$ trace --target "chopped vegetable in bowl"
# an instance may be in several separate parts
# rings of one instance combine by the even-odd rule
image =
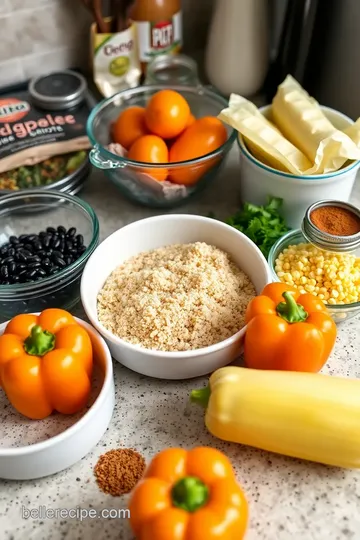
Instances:
[[[62,179],[68,176],[77,170],[83,164],[87,157],[87,151],[80,151],[52,157],[40,163],[30,166],[23,166],[0,174],[0,190],[17,190],[37,187],[46,186]]]

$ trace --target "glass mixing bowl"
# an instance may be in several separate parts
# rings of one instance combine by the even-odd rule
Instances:
[[[110,133],[112,124],[123,110],[131,106],[145,106],[150,98],[157,92],[167,87],[163,85],[153,85],[140,87],[123,91],[103,101],[94,108],[87,122],[87,134],[94,148],[90,153],[90,160],[95,167],[104,170],[106,174],[122,193],[131,200],[144,205],[157,208],[169,208],[184,202],[190,197],[205,188],[218,172],[225,156],[230,149],[236,137],[236,132],[230,127],[225,125],[228,137],[226,142],[216,150],[202,157],[182,162],[167,164],[149,164],[131,160],[111,152],[109,148],[111,141]],[[227,106],[227,101],[212,90],[199,86],[195,87],[187,86],[171,86],[171,89],[181,93],[189,104],[192,114],[197,118],[205,116],[217,116],[223,108]],[[183,174],[191,170],[191,174],[199,175],[199,180],[193,186],[182,186],[165,182],[159,182],[146,176],[146,166],[152,169],[166,169],[170,172],[175,169]]]
[[[268,261],[274,281],[280,281],[275,271],[275,261],[283,250],[291,245],[295,245],[301,243],[309,243],[303,235],[301,229],[293,230],[287,233],[277,241],[271,249],[269,254]],[[346,320],[348,320],[354,317],[360,313],[360,302],[343,305],[333,305],[327,304],[327,307],[336,324],[338,324]],[[356,254],[360,257],[360,252]]]
[[[78,233],[83,235],[86,251],[73,263],[59,272],[34,282],[8,285],[0,285],[0,317],[2,321],[9,319],[20,313],[38,312],[48,308],[55,307],[70,310],[80,299],[80,280],[85,264],[97,246],[99,238],[99,224],[96,215],[91,207],[85,202],[74,196],[55,191],[44,192],[44,190],[27,190],[0,197],[0,246],[8,242],[10,235],[19,236],[23,234],[36,234],[50,226],[55,227],[62,225],[67,229],[71,227],[76,227]]]

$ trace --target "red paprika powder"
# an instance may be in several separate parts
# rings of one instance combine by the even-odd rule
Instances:
[[[326,233],[336,236],[348,236],[356,234],[360,231],[360,219],[356,214],[347,209],[336,206],[321,206],[312,211],[310,215],[310,219],[315,226],[320,230]]]

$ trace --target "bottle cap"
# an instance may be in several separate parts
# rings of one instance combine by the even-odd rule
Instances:
[[[87,83],[85,78],[80,73],[69,70],[50,73],[49,75],[36,77],[30,81],[28,90],[35,105],[39,107],[50,111],[70,109],[80,104],[85,99],[85,95],[87,88]]]
[[[360,247],[360,231],[353,235],[341,236],[334,235],[321,230],[312,222],[311,217],[312,212],[317,209],[328,206],[342,208],[355,215],[360,219],[360,210],[351,204],[342,201],[330,200],[323,200],[313,204],[307,209],[301,226],[302,232],[307,241],[319,248],[324,250],[336,252],[350,252],[355,250]]]

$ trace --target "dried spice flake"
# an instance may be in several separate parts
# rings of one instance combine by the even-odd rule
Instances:
[[[94,473],[99,487],[103,492],[115,496],[119,496],[130,492],[144,474],[145,468],[145,460],[142,455],[132,449],[115,449],[107,452],[100,457],[94,469]]]

